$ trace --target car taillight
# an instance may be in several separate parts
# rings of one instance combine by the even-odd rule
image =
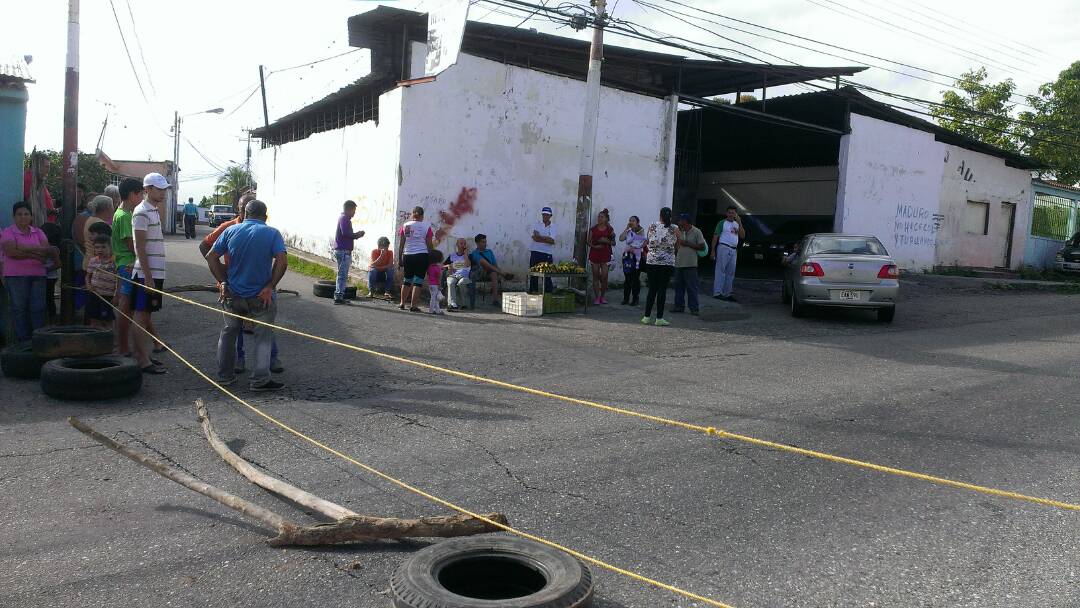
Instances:
[[[887,264],[882,266],[877,276],[881,279],[897,279],[899,275],[898,268],[896,265],[891,264]]]
[[[823,277],[824,273],[822,268],[817,262],[810,262],[802,265],[800,270],[802,276]]]

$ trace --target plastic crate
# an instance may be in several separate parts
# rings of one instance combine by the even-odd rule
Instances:
[[[511,292],[501,294],[502,311],[505,313],[518,316],[529,317],[540,317],[543,313],[543,298],[539,295],[533,295],[523,292]]]
[[[575,294],[571,292],[565,293],[545,293],[543,296],[543,314],[574,313],[576,308]]]

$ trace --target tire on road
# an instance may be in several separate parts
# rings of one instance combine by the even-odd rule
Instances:
[[[5,377],[24,379],[39,379],[42,367],[47,360],[34,354],[31,344],[24,344],[11,346],[0,351],[0,367]]]
[[[885,323],[891,323],[894,319],[896,310],[894,305],[893,307],[879,308],[877,311],[877,321]]]
[[[34,330],[32,338],[33,351],[37,356],[48,359],[67,357],[91,357],[110,354],[113,350],[113,333],[111,329],[98,328],[86,326],[56,326],[41,328]]]
[[[593,596],[593,583],[590,570],[573,556],[535,542],[514,537],[484,536],[446,540],[418,551],[399,566],[391,578],[391,593],[394,608],[470,608],[479,605],[497,605],[503,608],[577,608],[589,606]]]
[[[789,295],[790,313],[792,317],[799,318],[804,317],[806,313],[806,306],[799,301],[797,291],[793,289]]]
[[[143,373],[134,359],[112,355],[85,358],[65,358],[48,361],[41,369],[41,386],[44,393],[53,398],[65,400],[95,401],[113,399],[129,396],[138,392],[142,387]]]
[[[336,281],[321,280],[313,285],[313,293],[316,297],[329,298],[333,298],[336,288]],[[347,286],[345,292],[345,299],[351,300],[356,298],[357,290],[355,286]]]

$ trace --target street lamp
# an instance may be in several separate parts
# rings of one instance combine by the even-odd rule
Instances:
[[[178,197],[179,171],[178,160],[180,145],[180,129],[183,118],[203,114],[223,114],[224,108],[219,107],[212,109],[206,110],[183,115],[179,115],[178,111],[174,111],[174,125],[172,130],[174,138],[174,153],[172,175],[170,182],[173,185],[171,189],[172,193],[167,200],[167,217],[171,218],[169,222],[169,234],[176,234],[176,211],[178,204]]]

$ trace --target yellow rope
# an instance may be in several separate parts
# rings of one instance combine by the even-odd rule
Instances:
[[[1080,504],[1071,503],[1049,499],[978,485],[844,457],[733,433],[724,430],[648,414],[637,411],[518,385],[373,350],[345,343],[300,331],[245,317],[150,287],[137,284],[149,291],[165,295],[189,304],[317,341],[393,361],[474,381],[533,395],[589,407],[656,423],[704,433],[728,439],[828,461],[975,492],[1074,511],[1080,511]]]
[[[729,605],[619,567],[582,553],[560,544],[498,522],[444,499],[431,494],[357,460],[295,429],[252,405],[207,375],[172,348],[170,345],[159,339],[161,345],[199,376],[230,397],[259,416],[289,433],[314,445],[364,470],[397,486],[437,504],[484,522],[502,530],[566,553],[578,559],[604,569],[652,586],[719,608],[735,608]],[[107,304],[141,330],[149,335],[149,331],[142,327],[130,317],[106,299],[102,298]]]

